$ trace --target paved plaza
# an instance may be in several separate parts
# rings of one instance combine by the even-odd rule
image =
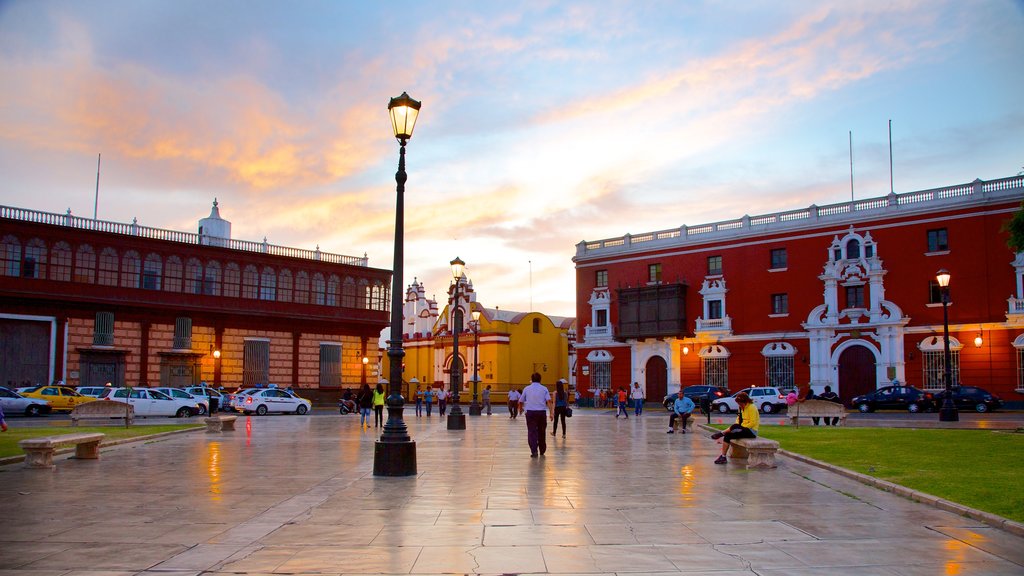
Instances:
[[[217,434],[193,432],[105,449],[99,461],[57,458],[56,471],[27,470],[20,464],[0,466],[0,576],[142,574],[657,574],[690,573],[786,575],[819,574],[869,575],[1024,574],[1024,539],[974,521],[875,489],[825,470],[782,457],[778,469],[749,471],[736,464],[712,465],[718,446],[704,433],[667,435],[665,412],[649,410],[642,418],[616,419],[610,413],[581,410],[569,422],[568,438],[549,436],[545,457],[530,459],[523,419],[511,421],[505,413],[467,418],[467,431],[447,431],[444,419],[408,417],[410,433],[417,443],[418,475],[405,478],[379,478],[372,475],[375,430],[361,431],[357,415],[239,417],[237,431]]]

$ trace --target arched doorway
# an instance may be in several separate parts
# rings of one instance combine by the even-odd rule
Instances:
[[[645,369],[646,381],[646,397],[648,402],[661,402],[667,391],[667,365],[665,360],[659,356],[653,356],[647,361]]]
[[[854,345],[844,350],[840,355],[838,361],[838,393],[845,404],[849,406],[852,399],[857,396],[873,391],[877,388],[876,375],[875,356],[866,346]]]

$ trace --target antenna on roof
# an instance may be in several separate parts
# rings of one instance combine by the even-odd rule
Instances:
[[[892,121],[890,118],[888,122],[889,134],[889,145],[890,167],[890,194],[894,193],[893,176],[893,162],[892,139]]]
[[[528,260],[529,266],[529,282],[530,294],[529,292],[530,300],[530,312],[534,311],[533,310],[532,286],[532,260]]]
[[[94,220],[97,220],[98,204],[99,183],[100,177],[100,172],[101,154],[99,152],[97,162],[97,169],[96,186],[94,200]]]
[[[852,140],[852,129],[849,132],[849,146],[850,168],[850,180],[851,198],[851,202],[855,201],[854,200],[854,180],[853,163]]]

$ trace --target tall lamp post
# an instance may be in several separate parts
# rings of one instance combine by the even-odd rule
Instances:
[[[479,384],[478,370],[479,364],[478,355],[480,320],[481,312],[478,310],[473,310],[472,313],[473,320],[471,325],[474,332],[474,359],[473,382],[473,394],[469,412],[470,416],[480,416],[482,412],[481,406],[478,401],[478,382]]]
[[[450,310],[450,316],[452,324],[453,342],[453,356],[449,374],[449,386],[453,393],[453,406],[447,418],[447,430],[462,430],[466,429],[465,416],[460,407],[459,396],[462,380],[462,365],[459,354],[459,334],[462,330],[461,315],[461,309],[459,303],[461,280],[465,264],[460,258],[456,257],[450,264],[455,283],[453,299],[454,306]]]
[[[942,422],[954,422],[959,420],[957,409],[952,399],[952,386],[951,357],[949,337],[948,306],[950,301],[949,292],[950,273],[946,269],[941,269],[936,274],[936,279],[940,287],[943,310],[944,334],[944,378],[945,396],[938,418]]]
[[[400,155],[398,169],[396,173],[396,213],[390,335],[388,351],[390,366],[388,383],[389,395],[386,400],[389,415],[381,436],[375,443],[373,475],[378,476],[408,476],[417,474],[416,457],[416,445],[409,435],[403,417],[404,398],[401,393],[403,356],[403,292],[404,188],[407,177],[405,169],[405,143],[411,138],[421,105],[403,92],[399,97],[390,99],[388,107],[393,126],[394,135],[400,144]]]

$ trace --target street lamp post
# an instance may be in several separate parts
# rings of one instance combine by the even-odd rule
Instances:
[[[479,364],[478,355],[480,320],[481,313],[478,309],[471,312],[473,318],[472,325],[474,333],[474,360],[473,383],[473,394],[469,414],[472,416],[480,416],[482,412],[482,408],[478,401],[478,382],[479,384],[478,369]]]
[[[460,258],[456,257],[450,263],[455,283],[453,298],[454,305],[450,310],[449,316],[452,324],[451,328],[453,335],[453,356],[449,372],[449,386],[453,393],[453,406],[447,418],[447,430],[462,430],[466,429],[465,415],[460,408],[459,395],[461,390],[462,374],[462,365],[459,354],[459,334],[462,328],[461,322],[456,322],[462,318],[459,303],[461,281],[465,264]]]
[[[395,229],[390,338],[388,351],[389,361],[389,395],[386,401],[388,417],[381,436],[375,443],[373,475],[378,476],[408,476],[417,474],[416,457],[416,445],[409,435],[403,417],[404,399],[401,394],[403,356],[403,297],[404,188],[407,177],[405,169],[405,143],[411,138],[421,105],[403,92],[401,96],[391,99],[388,106],[394,133],[400,144],[400,155],[398,169],[396,173],[396,222]]]
[[[959,420],[957,410],[952,398],[952,386],[951,357],[949,337],[948,306],[950,300],[949,293],[949,284],[951,276],[947,270],[941,268],[935,276],[940,287],[943,310],[944,334],[944,377],[945,397],[940,411],[939,420],[943,422],[954,422]]]

